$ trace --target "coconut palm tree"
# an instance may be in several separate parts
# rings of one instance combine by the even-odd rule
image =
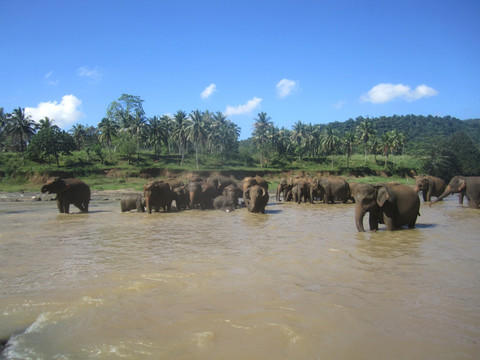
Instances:
[[[263,168],[264,156],[265,158],[266,147],[270,139],[269,139],[273,125],[269,116],[264,112],[260,112],[255,119],[255,123],[253,124],[254,130],[252,134],[253,142],[257,147],[260,151],[260,164]]]
[[[346,157],[346,168],[349,169],[350,162],[350,158],[353,153],[354,147],[356,143],[356,139],[355,134],[353,131],[349,131],[344,134],[342,141],[343,141],[343,145],[345,149]]]
[[[328,126],[324,131],[324,133],[321,141],[321,145],[322,149],[326,154],[330,153],[331,154],[332,162],[332,171],[334,168],[334,154],[336,151],[340,143],[340,140],[338,136],[338,131],[333,128],[332,126]]]
[[[117,135],[120,127],[117,121],[107,118],[103,118],[97,127],[100,133],[99,138],[100,142],[105,142],[107,146],[110,160],[112,160],[111,151],[111,145],[113,140]]]
[[[167,147],[167,151],[170,156],[171,152],[171,144],[170,139],[173,135],[174,129],[174,122],[172,118],[168,115],[164,115],[160,117],[160,124],[161,130],[160,134],[162,141],[165,145]]]
[[[358,135],[360,140],[363,141],[365,149],[365,166],[367,161],[368,147],[368,142],[370,138],[375,132],[373,122],[368,118],[365,119],[361,118],[358,119],[364,119],[359,124],[356,129]]]
[[[196,166],[198,170],[199,168],[198,153],[200,144],[205,143],[208,135],[206,128],[205,116],[209,115],[202,114],[199,110],[195,110],[189,115],[188,120],[188,124],[185,130],[186,134],[186,139],[192,142],[194,147],[196,159]]]
[[[157,155],[157,149],[160,144],[161,144],[162,140],[162,125],[159,117],[158,116],[154,116],[148,120],[148,126],[147,124],[148,131],[148,135],[150,142],[154,147],[154,155]]]
[[[39,129],[51,129],[60,130],[60,128],[56,125],[52,124],[55,120],[48,117],[44,117],[44,119],[39,120]]]
[[[6,133],[14,139],[18,139],[22,156],[22,160],[24,163],[24,155],[25,149],[29,139],[34,135],[38,126],[32,119],[30,115],[25,115],[25,109],[20,108],[14,109],[8,121],[6,128]]]
[[[302,161],[302,157],[305,152],[306,132],[306,125],[300,121],[297,121],[292,127],[291,136],[291,140],[295,145],[295,152],[297,153],[300,162]]]
[[[71,133],[76,145],[77,150],[81,150],[86,139],[87,132],[85,126],[80,124],[75,124],[69,132]]]
[[[187,115],[184,111],[178,110],[173,119],[174,121],[174,130],[173,134],[176,139],[178,143],[179,149],[181,156],[181,165],[183,168],[185,149],[186,151],[186,128],[188,124],[188,120]]]

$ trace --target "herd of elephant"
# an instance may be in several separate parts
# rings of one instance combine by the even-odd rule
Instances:
[[[454,193],[459,193],[460,205],[466,195],[470,208],[478,209],[480,202],[480,177],[454,176],[447,186],[442,179],[432,176],[417,176],[415,188],[397,183],[369,184],[348,182],[343,179],[331,177],[313,178],[304,178],[300,177],[281,180],[276,190],[276,201],[312,202],[318,199],[326,204],[355,202],[355,221],[358,231],[364,231],[363,219],[368,211],[370,230],[377,231],[379,224],[385,224],[387,230],[394,230],[406,226],[413,228],[419,215],[420,203],[418,192],[422,191],[424,201],[431,205]],[[268,182],[259,176],[245,178],[240,184],[235,179],[226,177],[193,178],[186,185],[182,180],[152,181],[143,186],[143,195],[126,195],[120,202],[122,212],[133,210],[145,212],[171,211],[173,200],[177,210],[198,209],[219,209],[229,212],[240,206],[238,200],[242,198],[247,210],[252,213],[264,213],[269,200]],[[55,177],[49,179],[41,188],[42,193],[57,193],[57,204],[60,213],[69,213],[69,205],[73,204],[83,212],[87,212],[90,200],[90,187],[79,179],[64,179]],[[437,197],[433,202],[431,197]]]

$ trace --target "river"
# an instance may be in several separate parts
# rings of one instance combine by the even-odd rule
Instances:
[[[480,359],[480,211],[459,205],[455,196],[430,208],[423,203],[416,229],[391,232],[385,231],[358,233],[354,221],[354,204],[298,204],[269,202],[266,214],[249,214],[245,208],[231,212],[194,210],[166,213],[120,213],[119,201],[96,199],[90,205],[90,213],[59,214],[55,202],[0,202],[0,339],[10,339],[0,358],[11,359],[364,359]]]

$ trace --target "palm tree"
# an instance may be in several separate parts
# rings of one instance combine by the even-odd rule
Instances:
[[[185,130],[188,124],[187,118],[187,114],[182,110],[178,110],[174,117],[174,137],[178,140],[179,151],[181,155],[181,166],[183,167],[184,160],[184,156],[186,144],[186,134]]]
[[[168,115],[164,115],[160,117],[160,124],[161,130],[160,135],[163,143],[166,145],[169,156],[171,152],[170,144],[171,145],[170,141],[170,137],[172,136],[174,129],[174,123],[172,118]]]
[[[196,160],[196,166],[199,170],[198,153],[200,144],[205,142],[208,134],[205,127],[206,123],[205,124],[204,118],[205,114],[202,114],[199,110],[195,110],[190,114],[188,119],[189,123],[185,130],[187,136],[186,139],[192,142],[195,150]]]
[[[99,140],[106,143],[107,145],[110,160],[112,160],[111,151],[111,145],[113,140],[117,135],[118,131],[120,127],[118,123],[114,120],[107,118],[103,118],[98,125],[98,130],[100,131]]]
[[[334,168],[334,154],[336,151],[340,142],[340,140],[338,136],[338,131],[333,128],[332,126],[328,126],[325,130],[322,138],[321,145],[323,151],[328,154],[329,153],[331,154],[332,162],[332,171]]]
[[[397,130],[391,130],[390,133],[391,142],[390,147],[392,154],[394,158],[394,164],[396,167],[396,154],[398,149],[403,147],[403,146],[405,142],[405,135]]]
[[[145,128],[147,123],[143,112],[136,112],[136,113],[131,122],[130,129],[131,132],[136,135],[135,136],[137,145],[137,160],[141,159],[140,158],[140,146],[144,128]]]
[[[148,132],[150,143],[153,144],[154,148],[154,155],[157,155],[157,147],[161,144],[162,140],[162,125],[161,121],[157,116],[153,116],[149,121],[148,126]]]
[[[34,135],[38,126],[31,118],[31,116],[25,114],[25,110],[20,107],[13,111],[7,125],[7,134],[11,136],[13,139],[17,138],[19,139],[21,154],[22,152],[22,160],[24,163],[24,151],[29,139]]]
[[[354,148],[356,141],[355,133],[353,131],[349,131],[344,134],[343,139],[343,144],[345,149],[346,155],[346,166],[349,170],[350,158],[353,153]]]
[[[5,136],[5,128],[8,122],[8,117],[9,119],[10,114],[5,113],[3,107],[0,107],[0,150],[4,150],[5,148],[5,144],[4,142],[6,137]]]
[[[254,120],[256,121],[253,126],[254,130],[252,134],[253,136],[253,142],[257,147],[260,151],[260,164],[263,168],[263,163],[266,150],[266,146],[269,141],[269,135],[271,132],[271,128],[273,127],[273,123],[270,120],[272,119],[264,112],[260,112]]]
[[[85,141],[86,135],[86,128],[85,126],[80,124],[75,124],[69,132],[71,132],[75,142],[77,149],[77,150],[81,150]]]
[[[51,129],[60,130],[60,128],[56,125],[52,124],[55,120],[48,117],[44,117],[44,119],[39,120],[39,127],[41,130],[44,129]]]
[[[359,139],[364,142],[365,150],[365,165],[366,165],[368,150],[368,142],[370,138],[375,132],[373,122],[368,118],[367,118],[360,122],[356,129],[359,136]]]
[[[302,155],[303,155],[305,151],[306,133],[306,125],[301,122],[302,121],[297,121],[292,127],[291,136],[291,140],[295,145],[295,151],[298,155],[300,163],[302,160]]]
[[[383,151],[382,151],[385,156],[385,160],[384,167],[385,169],[387,167],[389,152],[389,150],[392,144],[392,137],[390,132],[386,132],[381,136],[380,143],[381,147]]]

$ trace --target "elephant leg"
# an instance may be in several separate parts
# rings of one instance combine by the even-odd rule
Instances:
[[[69,212],[69,208],[70,204],[68,202],[64,202],[63,206],[64,210],[64,213],[68,214]]]
[[[84,207],[82,203],[75,203],[74,206],[75,206],[79,209],[80,209],[81,212],[87,212],[87,211]]]
[[[387,230],[391,231],[395,230],[394,222],[393,218],[386,215],[384,215],[384,222],[387,228]]]
[[[372,212],[370,212],[369,215],[369,226],[371,231],[377,231],[378,229],[378,219],[376,215],[372,214]]]
[[[63,204],[58,198],[57,200],[57,207],[60,213],[64,213],[65,212],[64,209]]]

